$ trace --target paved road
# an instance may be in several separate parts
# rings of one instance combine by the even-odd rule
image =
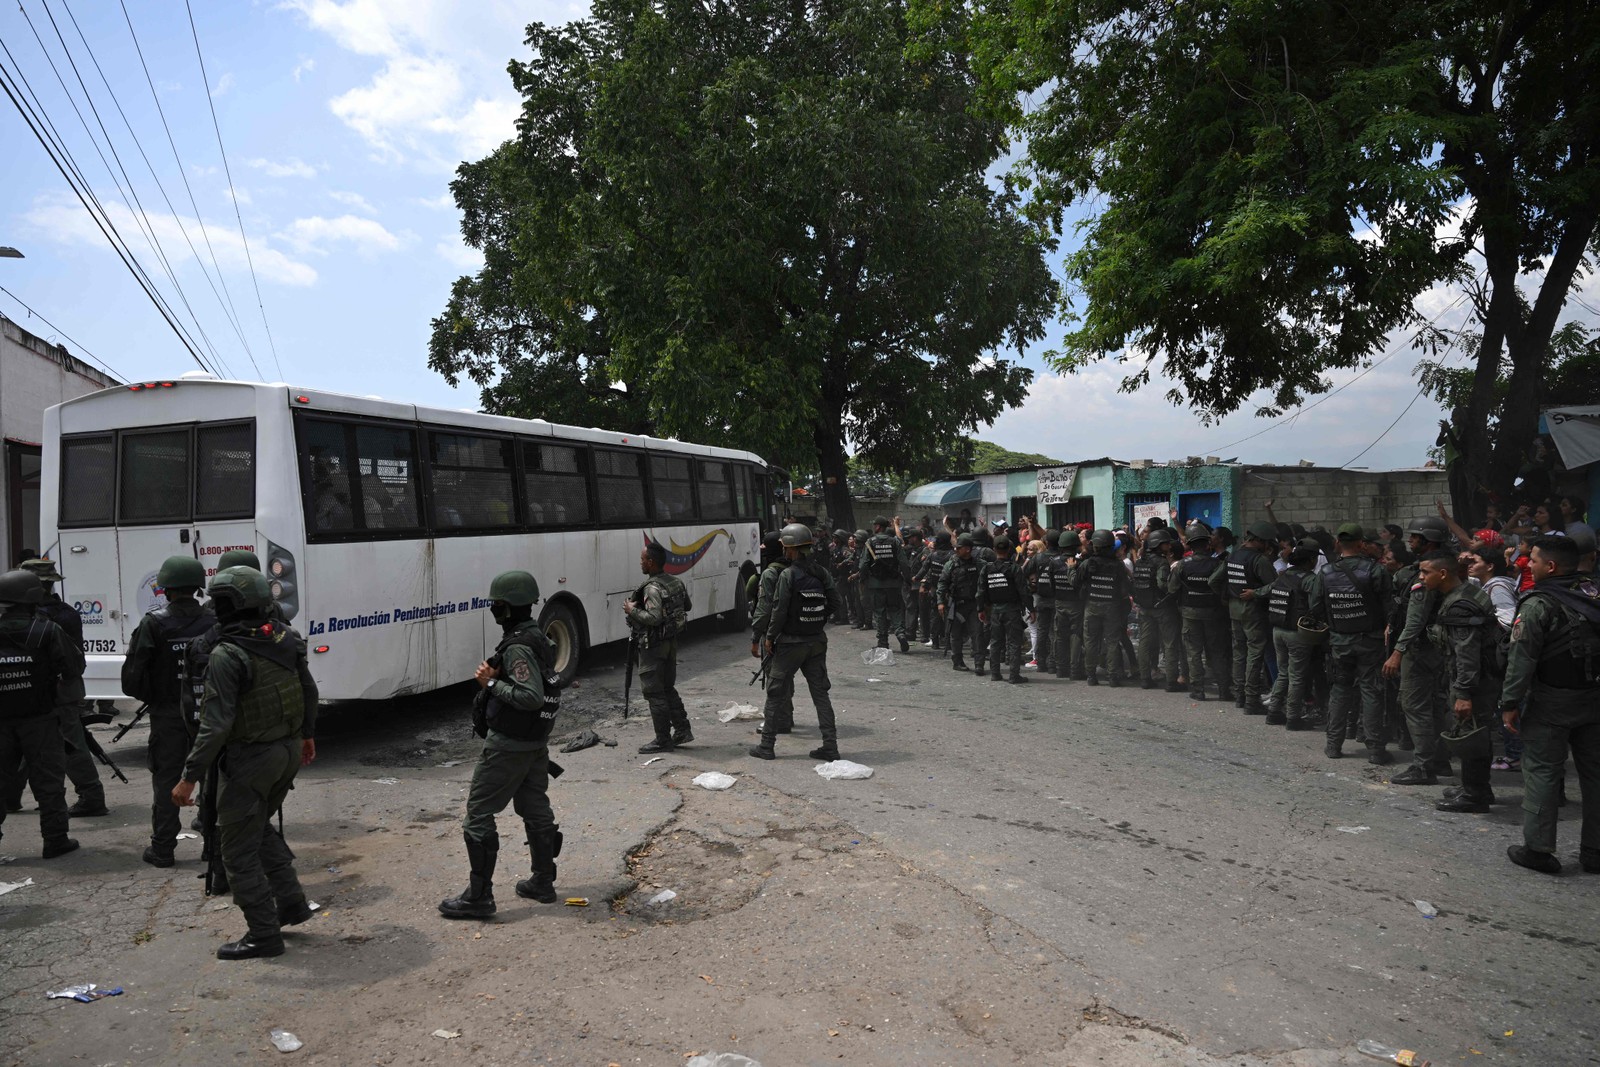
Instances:
[[[1270,728],[1227,707],[1161,693],[1041,680],[1017,687],[960,674],[921,646],[889,667],[863,667],[864,634],[834,628],[832,661],[843,754],[877,769],[868,782],[822,782],[805,753],[817,740],[805,698],[773,764],[748,758],[749,726],[716,722],[716,708],[757,700],[744,639],[697,627],[685,645],[680,676],[699,742],[650,768],[632,751],[647,735],[639,721],[600,728],[622,744],[561,757],[571,770],[554,795],[569,841],[560,888],[618,902],[614,910],[540,909],[505,894],[502,919],[477,936],[434,915],[433,903],[463,879],[456,819],[472,752],[458,691],[332,718],[294,800],[291,835],[314,895],[331,907],[300,932],[284,960],[224,966],[209,959],[217,939],[237,935],[235,911],[198,897],[188,841],[173,872],[140,865],[139,732],[115,749],[135,784],[112,787],[115,816],[82,824],[83,854],[41,864],[32,812],[7,820],[0,882],[35,876],[37,885],[0,898],[0,1062],[160,1062],[163,1057],[260,1058],[265,1028],[290,1020],[314,1041],[313,1062],[516,1059],[531,1039],[553,1063],[673,1063],[713,1038],[761,1051],[763,1062],[1134,1064],[1350,1064],[1360,1037],[1418,1049],[1438,1063],[1594,1063],[1600,878],[1575,872],[1551,879],[1509,866],[1502,853],[1516,835],[1518,784],[1500,775],[1501,809],[1489,817],[1436,815],[1429,791],[1389,787],[1363,761],[1323,759],[1319,738]],[[603,650],[566,703],[579,714],[615,711],[622,679],[617,649]],[[80,1006],[39,999],[39,990],[87,976],[128,982],[131,1000]],[[705,768],[752,778],[725,794],[703,794],[687,782]],[[642,900],[669,885],[682,895],[664,922]],[[1577,806],[1561,824],[1564,859],[1576,851]],[[464,1028],[464,1041],[429,1041],[434,1027]],[[1424,919],[1415,900],[1436,904],[1440,917]]]

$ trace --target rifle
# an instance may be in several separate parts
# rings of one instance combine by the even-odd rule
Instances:
[[[213,762],[206,774],[202,789],[201,805],[202,837],[202,851],[204,890],[206,896],[216,895],[218,887],[226,876],[222,865],[216,806],[219,781],[218,762]],[[279,808],[280,836],[282,832],[282,807]]]
[[[769,650],[761,658],[759,667],[752,672],[752,678],[748,684],[753,685],[759,682],[764,691],[767,687],[769,682],[773,653]]]
[[[84,735],[87,751],[109,769],[116,778],[125,784],[129,784],[129,781],[107,754],[96,738],[85,730]]]
[[[625,722],[629,715],[631,704],[631,686],[639,640],[639,632],[635,630],[631,635],[629,640],[625,673],[624,706],[624,716]]]
[[[142,703],[135,713],[132,719],[127,723],[120,727],[118,732],[113,738],[113,744],[120,742],[123,738],[149,711],[149,703]]]

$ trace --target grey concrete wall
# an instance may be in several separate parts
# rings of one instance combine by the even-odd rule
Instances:
[[[1370,527],[1392,522],[1405,525],[1419,516],[1436,514],[1436,500],[1449,497],[1446,473],[1441,469],[1367,471],[1285,467],[1247,467],[1242,469],[1235,501],[1237,521],[1241,527],[1266,517],[1265,503],[1274,500],[1274,512],[1280,521],[1305,525],[1321,524],[1331,531],[1341,523],[1354,521]]]

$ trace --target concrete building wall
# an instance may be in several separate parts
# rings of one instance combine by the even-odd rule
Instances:
[[[21,514],[13,513],[12,458],[20,453],[29,453],[42,444],[44,408],[120,383],[72,356],[63,346],[51,344],[0,314],[0,436],[6,444],[0,458],[0,559],[8,568],[20,548],[40,546],[36,492],[30,489],[21,502]],[[53,491],[53,487],[40,487],[39,491]]]
[[[1404,525],[1421,516],[1437,514],[1436,501],[1450,499],[1446,473],[1441,469],[1371,471],[1261,466],[1240,468],[1235,528],[1266,518],[1265,502],[1273,500],[1278,521],[1308,525],[1320,524],[1332,531],[1338,524],[1353,521],[1372,527],[1392,522]]]
[[[1094,498],[1094,523],[1096,528],[1110,528],[1117,524],[1119,512],[1115,509],[1115,465],[1107,463],[1079,466],[1073,488],[1073,499],[1088,497]]]
[[[1125,520],[1128,497],[1167,493],[1169,508],[1178,508],[1181,492],[1217,492],[1221,494],[1222,515],[1226,517],[1226,524],[1236,525],[1235,506],[1237,467],[1219,464],[1195,466],[1160,464],[1138,469],[1131,466],[1116,468],[1112,512],[1120,522]]]

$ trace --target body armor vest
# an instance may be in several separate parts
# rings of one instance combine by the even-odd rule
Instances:
[[[1094,555],[1079,565],[1088,568],[1088,577],[1084,587],[1084,594],[1087,601],[1105,603],[1116,602],[1119,598],[1117,570],[1122,569],[1122,564],[1116,560]]]
[[[203,704],[206,671],[211,653],[221,638],[220,627],[190,641],[184,653],[183,662],[182,709],[186,719],[192,726],[198,723],[200,710]]]
[[[958,605],[970,604],[976,597],[980,565],[974,556],[965,560],[955,557],[952,562],[952,571],[948,594],[951,602]]]
[[[150,616],[155,625],[153,636],[154,653],[149,682],[155,694],[154,703],[169,706],[179,704],[183,691],[184,657],[190,641],[206,633],[216,622],[214,615],[208,610],[192,616],[173,613],[168,605],[151,612]]]
[[[1541,684],[1554,688],[1584,690],[1600,688],[1600,620],[1568,602],[1565,596],[1543,589],[1536,585],[1523,599],[1540,596],[1558,609],[1563,623],[1551,632],[1545,644],[1536,669],[1536,677]],[[1591,610],[1600,612],[1600,604],[1591,579],[1581,579],[1571,585],[1561,584],[1576,596],[1587,598],[1594,606]]]
[[[1164,597],[1163,580],[1165,573],[1165,560],[1151,552],[1146,552],[1134,563],[1132,575],[1133,597],[1136,604],[1143,609],[1153,608]]]
[[[83,637],[82,619],[77,611],[57,597],[52,597],[39,606],[39,610],[48,618],[62,628],[71,643],[76,647],[81,645]]]
[[[1385,625],[1383,605],[1379,604],[1373,563],[1356,557],[1346,557],[1330,565],[1322,574],[1328,605],[1330,629],[1336,633],[1363,634],[1381,631]]]
[[[1019,603],[1022,599],[1016,588],[1016,565],[1010,561],[995,561],[984,566],[982,574],[986,600],[990,605],[1006,605]]]
[[[542,741],[548,737],[560,707],[560,679],[553,671],[554,651],[548,638],[537,627],[508,634],[497,646],[494,654],[487,662],[498,671],[502,667],[504,650],[514,646],[526,648],[532,655],[541,677],[544,703],[541,708],[529,710],[517,708],[490,693],[485,708],[485,720],[488,727],[505,736],[519,741]]]
[[[1221,560],[1210,556],[1192,555],[1181,561],[1180,570],[1182,581],[1181,605],[1186,608],[1202,610],[1220,609],[1222,604],[1220,595],[1211,587],[1210,580],[1218,567],[1223,565]]]
[[[824,631],[829,614],[829,604],[825,585],[822,579],[805,565],[796,568],[792,580],[789,614],[782,632],[794,636],[813,636]]]
[[[1257,561],[1261,558],[1261,553],[1253,549],[1241,547],[1234,550],[1227,559],[1227,588],[1230,598],[1239,599],[1241,593],[1247,589],[1254,588],[1256,580],[1255,573]]]
[[[1075,568],[1068,565],[1068,557],[1062,555],[1057,557],[1056,563],[1052,569],[1052,576],[1055,598],[1059,601],[1066,603],[1076,603],[1077,598],[1074,594],[1073,583]],[[1077,566],[1082,565],[1081,560]]]
[[[1285,629],[1296,629],[1301,617],[1309,613],[1309,603],[1305,585],[1307,572],[1291,568],[1278,575],[1271,589],[1267,612],[1270,623],[1275,627]]]
[[[871,577],[878,579],[889,579],[898,577],[899,571],[895,556],[896,541],[891,535],[880,533],[872,536],[867,543],[867,549],[872,557],[869,572]]]
[[[265,657],[251,653],[235,643],[234,647],[244,653],[249,670],[247,686],[240,696],[235,724],[229,738],[229,742],[262,743],[298,736],[304,719],[304,692],[297,671]]]
[[[1038,555],[1034,575],[1034,594],[1039,601],[1052,601],[1056,600],[1055,583],[1055,572],[1060,563],[1060,556],[1054,552],[1045,552]],[[1048,607],[1048,604],[1041,604],[1040,607]]]
[[[34,618],[26,632],[21,634],[0,633],[0,714],[9,719],[28,719],[53,712],[55,699],[56,675],[50,664],[44,647],[50,621],[43,618]]]

